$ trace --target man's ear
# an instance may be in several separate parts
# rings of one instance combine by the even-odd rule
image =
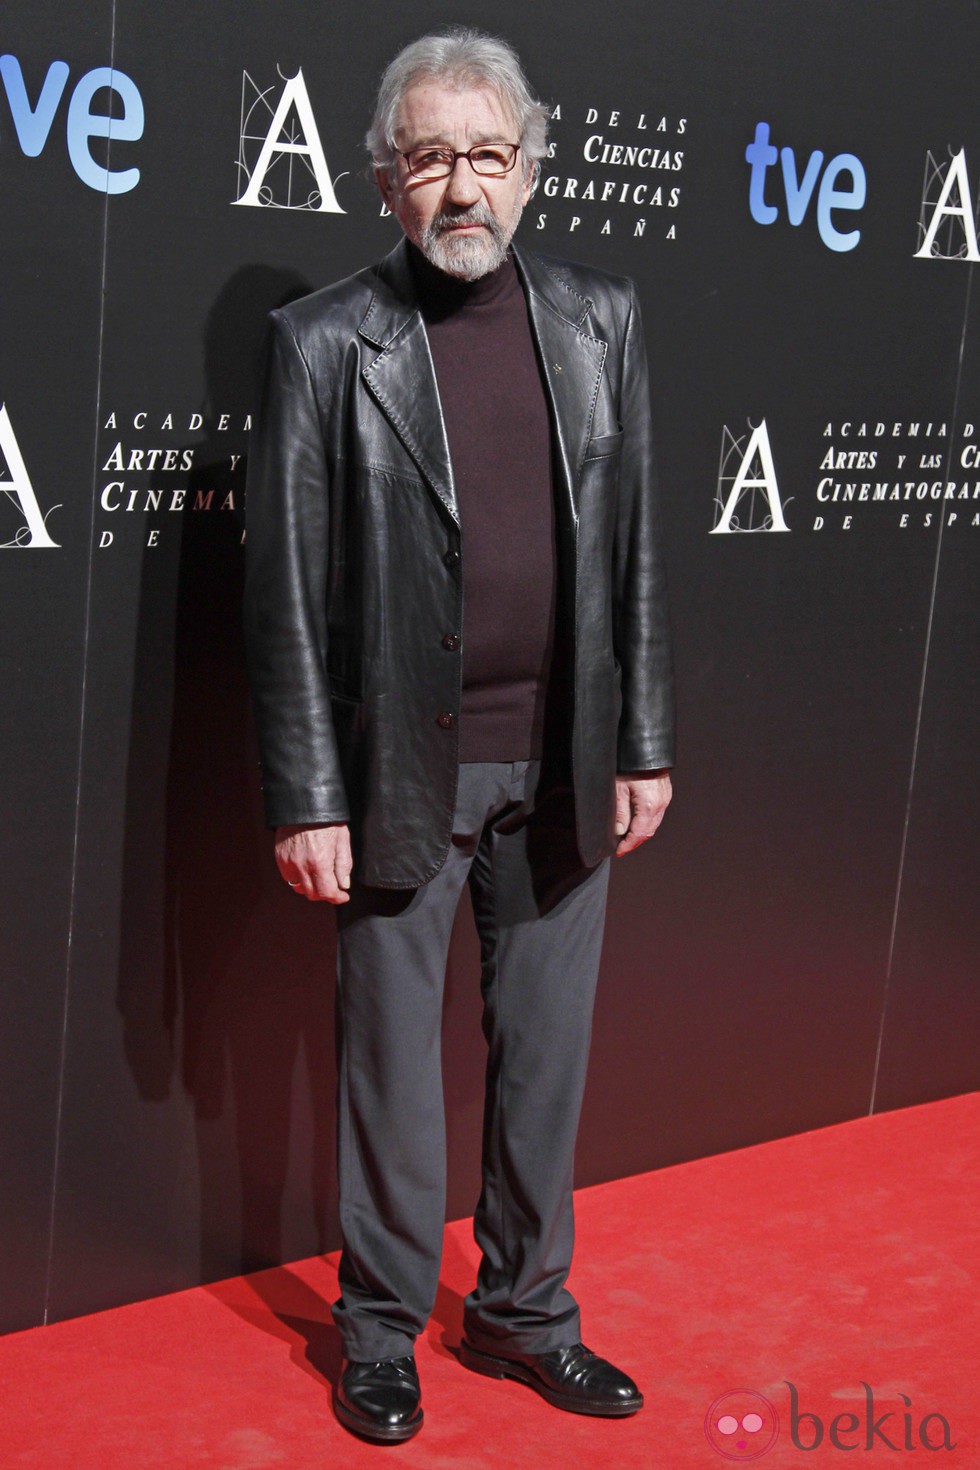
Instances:
[[[393,201],[395,196],[395,188],[392,169],[386,165],[375,165],[374,174],[377,185],[386,206],[394,213]]]

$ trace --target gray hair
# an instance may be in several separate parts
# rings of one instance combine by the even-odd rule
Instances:
[[[459,89],[483,85],[491,87],[511,111],[518,129],[520,145],[536,177],[547,150],[548,108],[534,97],[515,50],[506,42],[471,28],[456,27],[446,32],[426,35],[405,47],[389,64],[381,79],[374,116],[364,139],[376,166],[391,168],[396,158],[394,135],[398,111],[403,95],[416,81],[431,77]]]

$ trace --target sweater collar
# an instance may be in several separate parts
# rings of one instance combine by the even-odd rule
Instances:
[[[519,285],[513,256],[509,249],[503,263],[495,270],[473,281],[465,280],[447,274],[432,264],[413,243],[408,241],[408,258],[424,317],[428,320],[441,320],[464,310],[491,305],[510,295]]]

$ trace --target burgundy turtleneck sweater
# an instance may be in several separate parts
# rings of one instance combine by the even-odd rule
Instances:
[[[462,635],[463,685],[460,726],[460,761],[513,761],[541,757],[546,695],[554,642],[556,575],[550,419],[522,287],[511,255],[498,270],[471,283],[445,275],[410,246],[410,254],[435,369],[447,434],[461,524],[464,609]]]

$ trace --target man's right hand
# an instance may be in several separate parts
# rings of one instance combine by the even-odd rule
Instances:
[[[295,891],[312,901],[325,901],[336,904],[348,903],[352,860],[349,827],[342,823],[306,826],[281,826],[276,830],[275,853],[278,868],[283,878]]]

